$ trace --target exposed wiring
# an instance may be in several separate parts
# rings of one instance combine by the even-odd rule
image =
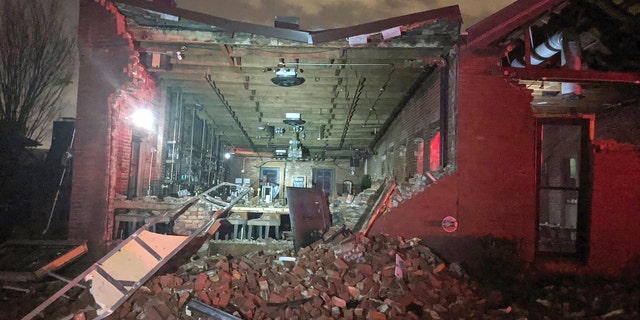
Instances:
[[[313,51],[303,52],[296,52],[294,51],[290,52],[282,51],[268,50],[260,48],[252,48],[252,50],[260,51],[264,52],[280,54],[284,55],[287,54],[303,55],[310,54],[315,54],[328,52],[340,50],[342,50],[338,48],[330,49]]]
[[[387,86],[391,80],[392,75],[395,71],[396,69],[394,65],[394,68],[388,73],[387,78],[383,86],[381,87],[379,92],[376,98],[372,104],[369,110],[369,112],[366,119],[364,123],[365,126],[373,113],[375,113],[376,121],[379,122],[378,116],[377,112],[375,108],[380,98],[385,91]]]
[[[296,62],[292,63],[285,63],[285,65],[292,65],[311,66],[387,66],[394,67],[396,66],[392,63],[339,63],[301,63]]]
[[[257,149],[253,141],[244,128],[241,123],[236,113],[232,109],[228,102],[224,97],[220,90],[212,79],[210,74],[205,74],[205,79],[223,104],[230,115],[245,137],[254,152],[257,152]]]
[[[351,119],[352,119],[359,102],[359,98],[364,88],[364,84],[367,78],[363,77],[359,79],[357,88],[351,103],[345,123],[344,127],[339,146],[339,148],[342,148],[348,131]]]

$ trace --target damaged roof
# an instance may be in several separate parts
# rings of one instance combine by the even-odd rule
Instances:
[[[615,137],[620,141],[629,141],[637,144],[640,139],[637,123],[640,105],[640,18],[640,0],[520,0],[501,10],[479,23],[467,29],[467,35],[461,50],[466,54],[492,55],[502,59],[502,67],[499,72],[533,90],[532,110],[537,114],[572,113],[584,113],[595,114],[597,119],[596,136],[607,126],[616,126],[628,134],[627,138]],[[571,83],[579,85],[568,94],[561,89]],[[576,49],[569,48],[569,42],[574,42]],[[529,66],[525,61],[529,49]]]
[[[520,0],[507,7],[468,29],[465,50],[476,50],[488,46],[498,47],[502,49],[508,48],[509,60],[524,54],[524,41],[528,38],[533,48],[559,32],[564,34],[564,38],[573,37],[580,42],[582,62],[587,64],[590,70],[622,72],[640,72],[640,0],[546,0],[542,1],[532,0]]]
[[[141,59],[153,76],[157,86],[180,98],[184,107],[192,109],[212,126],[229,147],[248,150],[251,154],[273,154],[274,150],[288,148],[293,135],[298,131],[302,145],[308,150],[310,158],[320,159],[352,156],[354,150],[369,150],[401,107],[407,102],[416,86],[440,65],[455,47],[460,34],[461,16],[457,6],[436,9],[343,28],[312,31],[299,30],[295,22],[286,21],[273,27],[235,21],[178,8],[162,6],[139,0],[124,0],[113,3],[126,20],[126,28]]]

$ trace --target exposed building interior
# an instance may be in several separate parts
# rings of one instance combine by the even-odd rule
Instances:
[[[220,155],[233,154],[237,157],[294,161],[332,161],[345,159],[356,163],[365,159],[375,143],[386,131],[397,113],[412,95],[411,91],[438,67],[454,45],[460,32],[458,8],[448,8],[370,23],[358,27],[359,36],[350,28],[312,32],[298,30],[297,21],[289,17],[278,17],[274,28],[264,27],[257,30],[262,34],[247,34],[248,26],[230,22],[228,27],[216,29],[215,25],[191,13],[179,21],[159,12],[148,11],[152,4],[124,3],[115,5],[127,20],[127,29],[140,56],[140,63],[148,70],[157,86],[166,91],[170,103],[164,128],[166,145],[161,156],[172,164],[165,167],[163,182],[173,194],[184,184],[191,189],[198,185],[206,185],[229,174]],[[279,38],[277,42],[260,39],[272,35]],[[200,36],[202,29],[210,32],[205,39]],[[403,40],[385,41],[401,36]]]
[[[0,252],[15,258],[0,266],[0,281],[41,282],[50,277],[63,277],[19,315],[25,319],[73,317],[103,319],[506,319],[564,318],[634,319],[640,309],[622,296],[640,297],[640,240],[634,236],[640,229],[640,2],[635,0],[519,0],[463,31],[460,8],[456,5],[340,28],[303,31],[296,16],[277,16],[269,27],[183,9],[170,1],[121,0],[109,1],[80,1],[78,34],[79,64],[77,118],[56,122],[50,155],[64,164],[61,203],[67,214],[54,220],[52,228],[64,234],[64,242],[11,241],[0,245]],[[604,292],[572,283],[579,278],[616,279]],[[15,286],[6,289],[29,295],[44,285]],[[84,262],[65,278],[56,273],[77,265]]]

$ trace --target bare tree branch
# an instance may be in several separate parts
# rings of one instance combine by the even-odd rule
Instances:
[[[62,12],[59,0],[39,0],[35,1],[3,0],[0,5],[0,133],[15,135],[20,137],[39,141],[43,138],[47,126],[55,119],[62,109],[61,98],[66,87],[71,81],[74,63],[75,38],[63,32]]]

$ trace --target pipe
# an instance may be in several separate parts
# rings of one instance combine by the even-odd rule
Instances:
[[[154,156],[157,150],[155,147],[152,147],[151,151],[151,155],[149,171],[148,183],[147,196],[151,196],[151,190],[152,192],[151,185],[151,184],[153,169]]]
[[[561,61],[561,65],[571,70],[581,70],[580,46],[578,40],[566,40],[562,54]],[[564,95],[571,94],[575,94],[575,96],[581,96],[581,86],[575,83],[563,82],[561,85],[561,94]]]
[[[539,65],[548,58],[561,51],[561,66],[565,67],[571,70],[581,70],[580,48],[579,43],[569,32],[564,40],[564,32],[557,32],[540,45],[538,45],[530,55],[530,65]],[[581,88],[578,83],[561,83],[561,95],[572,95],[579,97],[581,93]],[[511,66],[515,68],[525,68],[526,66],[521,59],[512,59]]]
[[[536,47],[533,52],[530,56],[530,61],[531,65],[538,65],[548,58],[563,50],[563,32],[558,32],[549,38],[544,42]],[[515,59],[511,61],[511,66],[517,68],[525,68],[525,64],[519,59]]]

